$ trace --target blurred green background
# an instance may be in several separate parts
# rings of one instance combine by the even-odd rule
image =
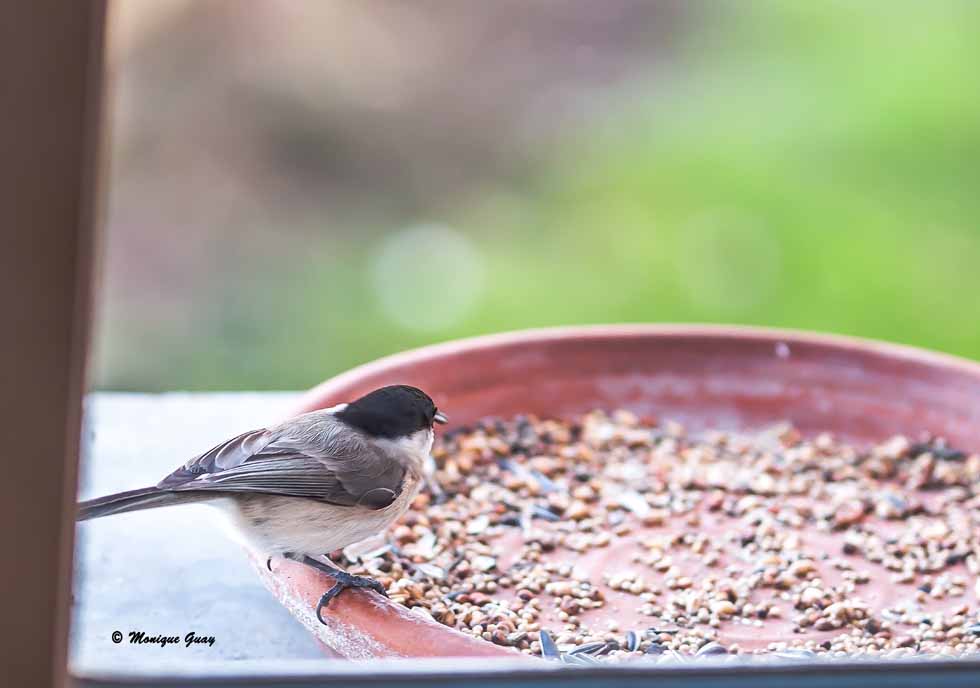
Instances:
[[[582,323],[673,321],[739,323],[814,329],[890,340],[980,358],[980,3],[723,2],[416,2],[235,3],[170,1],[158,3],[118,3],[112,26],[112,157],[96,368],[96,386],[113,389],[295,389],[385,354],[446,339],[519,328]]]

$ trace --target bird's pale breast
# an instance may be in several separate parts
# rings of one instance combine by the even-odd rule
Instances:
[[[244,535],[248,545],[264,555],[275,555],[287,552],[317,555],[326,554],[372,536],[384,530],[407,510],[420,488],[421,480],[415,472],[408,472],[405,477],[401,492],[394,502],[384,509],[374,510],[358,507],[337,506],[307,499],[257,494],[236,496],[223,504],[233,524]]]

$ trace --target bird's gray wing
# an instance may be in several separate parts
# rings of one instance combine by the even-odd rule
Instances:
[[[278,429],[261,429],[239,435],[190,460],[159,483],[158,488],[173,491],[206,491],[259,493],[308,498],[340,506],[362,506],[373,509],[381,509],[391,504],[401,492],[405,471],[401,464],[360,438],[331,433],[311,433],[295,436]]]

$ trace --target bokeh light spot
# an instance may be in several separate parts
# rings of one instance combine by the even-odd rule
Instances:
[[[761,221],[751,216],[732,211],[715,211],[698,215],[682,228],[679,262],[679,281],[691,300],[699,307],[719,312],[741,313],[765,303],[773,290],[779,289],[781,270],[781,257],[776,234],[769,231]]]
[[[435,331],[453,326],[466,316],[484,289],[485,261],[475,244],[466,236],[445,225],[427,224],[408,227],[392,234],[384,240],[374,258],[372,274],[374,288],[385,316],[404,328],[417,331]]]

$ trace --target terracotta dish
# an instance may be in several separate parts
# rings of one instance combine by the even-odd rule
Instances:
[[[788,420],[805,433],[828,431],[850,441],[869,444],[899,433],[914,435],[922,431],[945,436],[951,445],[967,450],[980,450],[980,363],[906,347],[835,336],[750,328],[711,326],[627,325],[527,331],[452,342],[388,357],[328,380],[305,395],[297,413],[331,406],[386,384],[405,383],[427,390],[451,418],[451,427],[468,424],[485,417],[530,414],[553,417],[581,413],[596,408],[627,408],[641,415],[675,419],[692,428],[748,429]],[[368,592],[351,590],[340,596],[325,613],[328,625],[321,625],[312,614],[318,598],[334,581],[292,562],[276,562],[270,575],[263,565],[256,566],[276,596],[312,631],[331,653],[348,658],[396,656],[519,656],[515,652],[459,633]]]

